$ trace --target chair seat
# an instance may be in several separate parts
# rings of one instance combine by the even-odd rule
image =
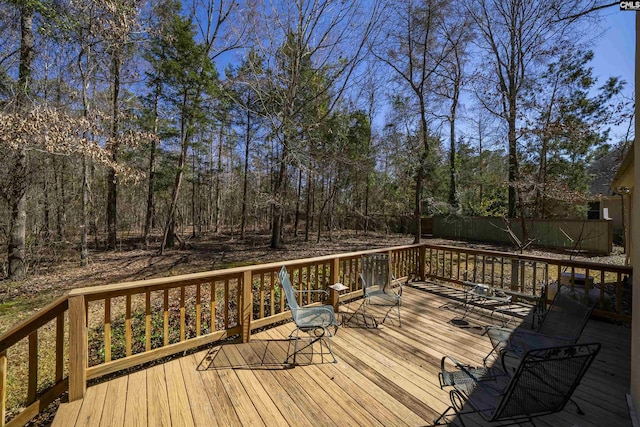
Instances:
[[[377,305],[398,305],[401,301],[401,296],[397,294],[388,292],[384,292],[381,288],[380,290],[369,290],[364,297],[369,299],[369,303]]]
[[[327,309],[328,306],[321,307],[301,308],[297,310],[296,317],[296,324],[301,330],[319,328],[326,328],[332,325],[336,324],[334,313]]]
[[[457,370],[451,371],[443,370],[441,373],[441,388],[447,386],[451,386],[465,382],[474,382],[465,371]],[[467,370],[469,372],[474,376],[479,378],[487,376],[488,371],[486,368],[480,367],[468,367]]]

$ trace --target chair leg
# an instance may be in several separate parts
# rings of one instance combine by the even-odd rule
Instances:
[[[338,363],[338,361],[333,353],[331,346],[330,338],[329,336],[325,336],[327,349],[328,349],[329,353],[332,357],[333,358],[333,362],[331,363]],[[324,358],[322,360],[324,363]]]
[[[580,407],[577,403],[576,401],[571,398],[570,397],[569,402],[572,403],[576,408],[576,410],[579,415],[585,415],[585,413]]]
[[[289,337],[287,353],[287,357],[284,363],[285,364],[291,364],[296,365],[297,348],[297,344],[299,339],[299,330],[297,327],[295,330],[290,333]],[[293,339],[294,343],[294,350],[292,356],[290,355],[291,340]],[[293,362],[291,363],[289,361],[293,355]],[[295,338],[294,336],[295,333]]]
[[[320,350],[321,362],[324,363],[324,353],[322,349],[323,341],[329,353],[333,359],[333,363],[337,363],[338,361],[333,352],[331,347],[329,331],[323,329],[322,335],[318,336],[310,337],[308,343],[298,350],[298,343],[301,339],[299,336],[300,329],[296,328],[289,336],[290,340],[289,341],[287,353],[287,357],[284,363],[288,365],[296,365],[297,358],[297,354],[307,348],[311,348],[311,353],[313,356],[313,346],[317,341],[320,345]],[[294,340],[294,347],[292,356],[290,353],[291,341]],[[289,361],[293,358],[292,362]]]
[[[447,421],[446,423],[446,418],[448,413],[453,410],[455,414],[455,408],[454,410],[453,406],[449,406],[438,418],[434,420],[433,425],[434,426],[444,425],[448,425]],[[442,424],[441,421],[445,421]]]

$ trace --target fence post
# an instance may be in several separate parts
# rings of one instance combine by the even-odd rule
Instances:
[[[75,401],[84,397],[86,390],[86,372],[88,357],[87,326],[87,317],[85,305],[85,299],[83,295],[69,297],[69,401]]]
[[[420,280],[426,280],[426,246],[422,245],[419,249],[419,260],[418,273],[420,277]]]
[[[251,331],[251,322],[253,314],[253,294],[252,289],[253,285],[252,282],[253,279],[252,270],[247,270],[243,273],[242,290],[242,302],[241,311],[239,314],[242,326],[242,342],[246,343],[250,341]]]

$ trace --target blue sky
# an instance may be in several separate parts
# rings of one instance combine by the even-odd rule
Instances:
[[[594,70],[604,78],[608,75],[621,75],[630,85],[633,83],[634,61],[635,31],[634,27],[635,23],[635,12],[621,11],[613,7],[602,13],[603,19],[602,25],[605,32],[596,42],[594,49],[595,56],[594,61]]]
[[[626,81],[625,95],[632,97],[634,89],[635,14],[638,12],[620,11],[618,7],[610,7],[600,13],[603,18],[602,25],[603,34],[595,40],[593,48],[594,53],[593,68],[599,83],[604,83],[609,76],[618,76]],[[626,133],[627,125],[612,129],[612,140],[617,143],[616,137],[622,137]]]

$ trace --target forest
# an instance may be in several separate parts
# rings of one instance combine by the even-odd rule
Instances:
[[[633,137],[633,104],[626,83],[616,76],[594,76],[592,46],[603,10],[618,10],[618,4],[593,0],[544,1],[498,0],[169,0],[0,0],[0,219],[0,277],[23,280],[43,252],[60,246],[74,249],[80,265],[87,265],[92,250],[115,250],[127,239],[162,252],[184,246],[186,239],[223,233],[241,241],[254,233],[269,233],[271,248],[281,247],[288,235],[318,242],[336,230],[401,231],[408,228],[420,242],[420,217],[435,215],[500,216],[511,218],[583,217],[591,179],[589,164],[615,149],[622,156]],[[612,138],[612,126],[630,129],[624,137]]]

